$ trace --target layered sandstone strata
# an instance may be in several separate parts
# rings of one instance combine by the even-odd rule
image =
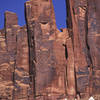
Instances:
[[[24,99],[25,98],[28,98],[28,90],[30,89],[29,82],[29,59],[28,46],[27,31],[26,26],[20,27],[18,24],[18,22],[17,17],[15,13],[10,12],[6,11],[8,12],[5,12],[5,28],[2,30],[0,30],[0,63],[0,95],[0,99],[3,100],[20,100],[21,97],[23,100],[27,100],[29,99]]]

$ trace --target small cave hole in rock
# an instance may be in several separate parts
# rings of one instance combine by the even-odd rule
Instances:
[[[64,43],[63,45],[65,48],[65,56],[67,60],[68,57],[68,52],[67,47]]]
[[[65,0],[61,0],[55,1],[57,0],[52,0],[53,2],[54,9],[55,13],[56,23],[58,29],[60,30],[60,28],[66,28],[67,27],[66,24],[66,4]]]
[[[45,25],[49,22],[43,21],[40,23]]]
[[[29,0],[1,0],[0,5],[0,29],[3,29],[4,27],[4,15],[5,11],[8,11],[16,13],[18,17],[18,24],[21,26],[23,26],[25,23],[24,8],[24,3]]]

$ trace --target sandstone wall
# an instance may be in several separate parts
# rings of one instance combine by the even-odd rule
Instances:
[[[66,0],[67,12],[67,23],[68,27],[64,29],[58,30],[56,26],[56,22],[52,0],[30,0],[25,3],[25,11],[26,25],[22,26],[22,27],[18,25],[18,19],[15,13],[9,12],[10,11],[5,12],[5,25],[4,29],[0,30],[0,100],[65,100],[66,98],[69,100],[75,100],[76,97],[79,100],[86,100],[91,96],[95,96],[99,97],[100,93],[100,78],[99,74],[100,70],[99,65],[100,54],[99,45],[99,33],[100,23],[99,18],[100,20],[99,13],[100,10],[99,5],[99,0]]]
[[[26,2],[26,16],[28,32],[29,39],[29,43],[30,61],[30,73],[32,77],[31,78],[33,84],[32,85],[34,97],[35,98],[38,100],[42,99],[43,97],[43,100],[56,100],[57,98],[62,99],[65,95],[65,76],[66,62],[65,53],[65,49],[63,45],[63,40],[61,40],[60,37],[66,34],[66,30],[65,33],[58,31],[56,27],[55,20],[54,12],[53,8],[52,1],[38,0],[36,1],[30,1]],[[41,10],[40,8],[41,6]],[[63,39],[63,37],[61,38]]]
[[[8,12],[5,12],[5,28],[2,30],[0,30],[0,63],[0,95],[0,99],[3,100],[21,100],[19,99],[27,100],[29,100],[25,98],[28,98],[28,91],[30,89],[29,82],[29,59],[28,46],[27,31],[26,26],[21,27],[18,25],[18,21],[17,17],[15,13],[10,12],[6,11]]]
[[[68,6],[66,7],[68,8],[67,11],[71,11],[67,13],[68,19],[67,21],[68,25],[68,29],[69,33],[71,36],[73,43],[74,61],[75,71],[76,77],[76,81],[77,93],[79,93],[81,97],[89,96],[93,95],[98,94],[100,93],[100,87],[99,72],[99,61],[98,61],[100,56],[99,47],[99,31],[100,25],[99,20],[100,16],[98,14],[100,9],[98,5],[99,1],[100,0],[91,0],[93,1],[87,0],[67,0],[67,2],[66,2]]]

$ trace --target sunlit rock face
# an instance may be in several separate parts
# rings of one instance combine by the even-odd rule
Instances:
[[[99,0],[66,0],[67,10],[67,22],[68,28],[62,29],[59,31],[56,26],[56,23],[52,0],[30,0],[25,3],[25,11],[26,25],[22,26],[22,27],[18,25],[18,19],[15,13],[9,12],[10,11],[5,12],[5,25],[4,29],[0,30],[0,100],[95,100],[93,99],[99,100],[100,90],[100,66],[99,68],[100,62],[100,54],[99,50],[100,46],[99,37],[100,29],[99,31],[100,25],[100,13]]]

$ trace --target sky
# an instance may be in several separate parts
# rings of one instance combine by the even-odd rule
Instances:
[[[4,12],[7,11],[15,12],[17,14],[18,18],[18,24],[21,26],[23,26],[25,23],[24,8],[24,3],[29,0],[0,0],[0,28],[1,30],[4,26]],[[55,13],[56,18],[56,22],[58,29],[63,28],[67,27],[66,26],[66,11],[65,0],[52,0],[53,2]]]

